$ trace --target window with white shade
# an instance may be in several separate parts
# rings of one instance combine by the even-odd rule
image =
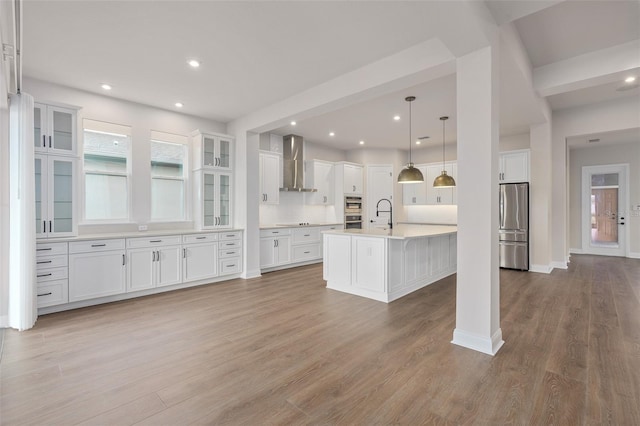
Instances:
[[[188,184],[187,163],[188,141],[187,137],[160,132],[152,131],[150,146],[151,170],[151,221],[183,221],[187,219],[188,213],[186,208],[187,204]]]
[[[84,130],[83,157],[84,192],[84,222],[124,222],[129,220],[131,160],[131,127],[85,119],[83,123]]]

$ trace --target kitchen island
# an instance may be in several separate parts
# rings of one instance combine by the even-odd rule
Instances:
[[[442,225],[398,225],[392,230],[370,230],[354,229],[323,231],[323,277],[327,282],[327,288],[344,292],[388,303],[426,286],[456,272],[457,238],[457,227]]]

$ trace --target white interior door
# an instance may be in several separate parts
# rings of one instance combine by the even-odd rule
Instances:
[[[392,210],[393,196],[393,183],[394,181],[392,165],[372,165],[367,167],[367,181],[366,179],[367,194],[366,198],[367,212],[366,222],[369,229],[378,228],[387,228],[390,218],[389,210]],[[378,205],[379,214],[376,216],[376,206],[381,199],[387,199],[391,202],[383,201]]]
[[[626,256],[628,251],[627,245],[628,237],[627,203],[628,199],[628,165],[623,164],[619,165],[587,166],[582,167],[582,249],[584,253],[601,255],[618,256]]]

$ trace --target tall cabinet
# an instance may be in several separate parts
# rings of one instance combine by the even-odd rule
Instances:
[[[73,109],[38,103],[34,105],[34,149],[36,153],[34,161],[35,181],[35,228],[37,238],[74,236],[77,232],[77,191],[76,186],[77,174],[77,111]]]
[[[194,200],[195,207],[194,212],[196,227],[200,229],[217,229],[232,228],[232,212],[233,158],[234,145],[232,136],[195,131],[192,135],[193,156]]]

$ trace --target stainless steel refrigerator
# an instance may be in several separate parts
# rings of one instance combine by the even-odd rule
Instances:
[[[529,270],[529,183],[514,183],[512,184],[500,184],[499,199],[499,211],[500,215],[499,222],[499,249],[500,267],[505,268],[521,270]]]

